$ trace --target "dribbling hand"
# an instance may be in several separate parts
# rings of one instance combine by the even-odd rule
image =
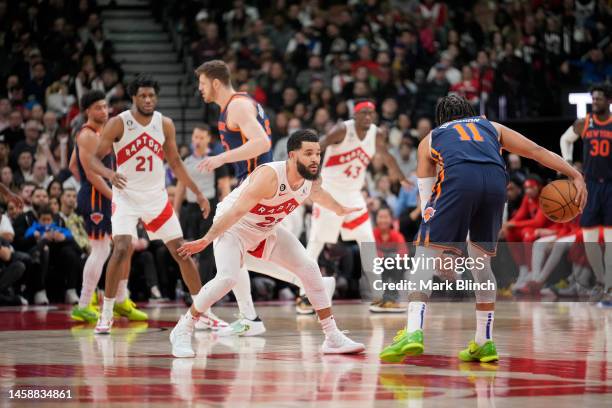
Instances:
[[[588,195],[586,185],[583,177],[575,177],[572,181],[577,190],[575,200],[575,204],[579,206],[581,214],[586,204]]]
[[[203,237],[197,240],[189,242],[185,242],[184,244],[179,247],[177,251],[178,255],[185,259],[196,253],[203,251],[211,242]]]

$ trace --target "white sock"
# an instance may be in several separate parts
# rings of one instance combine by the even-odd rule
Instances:
[[[127,299],[128,295],[128,290],[127,288],[128,282],[127,278],[119,281],[118,288],[116,294],[117,303],[122,303]]]
[[[408,309],[408,316],[406,330],[408,333],[412,332],[416,330],[422,330],[425,316],[426,308],[426,304],[423,302],[409,302]]]
[[[326,336],[327,337],[332,334],[339,331],[336,325],[333,315],[320,321],[320,323],[323,331]]]
[[[484,311],[476,310],[476,322],[477,324],[475,337],[475,341],[478,345],[482,345],[488,340],[492,340],[493,327],[494,315],[494,311]]]
[[[91,240],[91,252],[88,257],[84,266],[83,273],[83,279],[81,293],[78,306],[81,308],[87,307],[91,301],[92,296],[99,282],[102,272],[104,264],[110,253],[110,240],[107,235],[105,238],[100,240]]]
[[[105,320],[109,320],[112,319],[113,315],[113,310],[115,302],[115,298],[110,298],[104,297],[102,312],[102,315]]]

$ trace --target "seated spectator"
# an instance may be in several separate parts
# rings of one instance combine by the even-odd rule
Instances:
[[[44,159],[38,159],[34,164],[32,171],[32,175],[31,180],[33,182],[38,186],[43,187],[41,188],[47,189],[53,178],[48,172],[47,161]]]
[[[399,230],[407,241],[412,242],[419,228],[421,216],[419,201],[417,182],[416,176],[412,175],[409,179],[413,184],[412,186],[402,186],[399,192],[398,200],[394,209],[394,217],[399,220]]]
[[[58,226],[53,220],[54,216],[50,206],[40,208],[38,215],[38,220],[33,222],[31,226],[26,230],[25,239],[32,238],[40,239],[41,238],[51,241],[56,241],[58,237],[62,234],[64,238],[69,240],[73,238],[72,234],[69,229]]]
[[[19,142],[25,140],[25,134],[23,126],[23,116],[20,110],[15,109],[9,114],[8,121],[8,126],[0,133],[3,137],[3,139],[9,146],[11,150],[14,149],[15,145]]]
[[[22,278],[26,269],[25,265],[13,255],[14,251],[10,243],[0,237],[0,306],[4,305],[19,306],[28,304],[27,300],[19,294],[19,290],[16,288],[17,284]]]
[[[14,161],[12,162],[16,162],[18,158],[22,151],[27,151],[31,153],[33,158],[36,157],[38,146],[39,139],[42,128],[40,123],[36,121],[32,120],[27,121],[25,127],[25,139],[18,142],[12,150],[12,154],[11,155]]]
[[[91,248],[89,239],[85,227],[85,223],[83,217],[76,213],[77,201],[77,191],[71,188],[60,191],[60,208],[59,215],[68,229],[69,229],[76,243],[82,251],[84,253],[89,253]]]
[[[374,229],[374,234],[377,252],[377,257],[393,257],[407,253],[406,242],[402,234],[395,230],[393,226],[394,221],[392,214],[392,210],[388,207],[383,206],[376,212],[376,225]],[[370,312],[383,313],[392,313],[405,312],[407,308],[399,303],[399,291],[395,290],[384,290],[381,298],[372,302],[369,308]],[[403,278],[405,271],[392,269],[386,270],[379,276],[383,283],[399,283]]]
[[[394,148],[390,149],[390,153],[392,154],[399,166],[401,170],[404,175],[409,175],[413,173],[416,169],[417,160],[416,159],[416,150],[414,147],[412,139],[408,137],[402,139],[400,144],[398,148]]]
[[[391,190],[391,183],[389,177],[386,175],[379,175],[375,182],[375,188],[372,192],[372,197],[377,197],[383,200],[387,206],[391,208],[395,208],[397,201],[397,197]]]
[[[53,179],[48,185],[47,190],[48,196],[51,198],[56,198],[60,199],[61,195],[62,195],[63,189],[62,183],[58,180],[57,179]]]
[[[503,224],[502,228],[501,235],[508,242],[513,244],[509,245],[514,260],[519,267],[519,276],[513,290],[521,287],[527,282],[530,267],[532,243],[538,238],[536,230],[549,227],[553,222],[546,217],[539,205],[538,200],[542,182],[540,178],[536,176],[530,176],[524,183],[525,195],[520,207],[509,221]]]
[[[17,157],[17,166],[16,170],[14,174],[14,181],[16,185],[21,185],[25,182],[33,182],[33,156],[30,150],[23,150]],[[36,185],[36,183],[33,184]]]
[[[4,135],[0,134],[0,168],[10,165],[10,148],[8,144],[4,139]]]

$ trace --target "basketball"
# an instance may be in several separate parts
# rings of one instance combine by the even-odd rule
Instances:
[[[554,181],[546,185],[542,190],[539,197],[539,204],[547,218],[555,222],[561,223],[570,221],[578,215],[579,211],[579,207],[575,202],[577,190],[573,183],[569,180],[566,179]]]

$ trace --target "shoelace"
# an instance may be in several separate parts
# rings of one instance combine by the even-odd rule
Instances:
[[[395,334],[397,335],[393,338],[393,342],[397,342],[398,341],[405,335],[406,331],[405,329],[401,329]]]

